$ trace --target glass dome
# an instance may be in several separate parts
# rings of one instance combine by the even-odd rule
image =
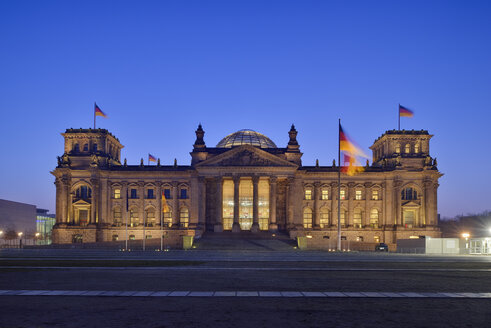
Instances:
[[[235,146],[245,145],[249,145],[256,146],[262,148],[278,148],[273,141],[264,135],[255,131],[248,129],[244,129],[228,135],[224,138],[218,143],[216,147],[221,148],[231,148]]]

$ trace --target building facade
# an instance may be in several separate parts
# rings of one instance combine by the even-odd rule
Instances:
[[[371,147],[373,154],[372,165],[367,164],[363,172],[353,176],[343,174],[338,187],[338,168],[334,162],[332,166],[303,166],[295,126],[290,127],[288,145],[282,149],[266,136],[251,130],[241,130],[226,137],[213,148],[205,144],[204,131],[199,124],[189,165],[160,165],[160,160],[154,165],[145,165],[142,158],[140,165],[129,165],[121,159],[122,143],[105,129],[68,129],[62,134],[65,139],[64,154],[58,158],[58,167],[51,173],[55,176],[56,192],[56,224],[53,230],[53,243],[114,241],[127,239],[158,238],[163,234],[169,240],[176,240],[185,235],[198,235],[204,232],[285,231],[292,237],[310,235],[333,240],[337,238],[338,211],[341,210],[341,223],[342,239],[357,241],[394,243],[398,239],[419,236],[440,237],[437,215],[437,197],[438,179],[443,175],[438,171],[436,160],[430,156],[429,141],[432,136],[426,131],[387,130]],[[338,194],[341,198],[340,210],[337,201]]]

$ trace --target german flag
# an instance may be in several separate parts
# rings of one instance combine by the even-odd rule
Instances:
[[[353,176],[356,174],[364,171],[364,168],[361,166],[355,164],[358,164],[355,157],[345,153],[343,155],[343,162],[344,164],[348,163],[348,166],[345,165],[341,167],[341,172],[345,173],[349,176]]]
[[[165,195],[165,193],[166,192],[162,191],[162,196],[161,194],[162,200],[161,198],[162,204],[162,212],[167,213],[165,212],[169,212],[169,209]]]
[[[399,104],[399,116],[402,117],[412,117],[414,116],[414,112],[411,110]]]
[[[148,155],[148,161],[151,162],[157,162],[157,160],[153,155],[149,154]]]
[[[94,110],[95,116],[101,116],[105,118],[107,118],[107,115],[100,109],[96,103],[94,103]]]
[[[344,131],[340,123],[339,126],[339,143],[340,151],[342,151],[346,152],[351,156],[360,156],[365,158],[369,157],[364,153],[362,149],[355,144],[348,136]]]

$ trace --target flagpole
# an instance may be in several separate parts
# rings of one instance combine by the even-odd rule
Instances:
[[[337,230],[337,250],[341,252],[341,228],[340,224],[341,210],[341,198],[340,200],[341,192],[341,174],[340,149],[340,133],[341,129],[340,120],[339,118],[338,135],[338,209]]]
[[[126,185],[126,207],[125,224],[125,250],[128,251],[128,201],[128,188]]]
[[[397,113],[398,111],[398,130],[400,130],[400,103],[399,105]]]
[[[162,216],[163,208],[162,195],[160,195],[161,197],[160,218],[160,232],[161,232],[160,236],[161,242],[160,250],[162,253],[163,249],[163,214]],[[162,189],[161,192],[162,194]]]
[[[96,128],[96,113],[95,109],[96,103],[94,103],[94,131]]]

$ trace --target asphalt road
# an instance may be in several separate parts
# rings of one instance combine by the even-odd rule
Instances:
[[[142,291],[272,291],[339,292],[378,292],[491,293],[491,258],[462,256],[452,257],[362,253],[338,254],[315,252],[221,252],[177,251],[161,253],[141,253],[123,254],[116,252],[94,251],[46,250],[0,251],[0,290],[73,290]],[[435,298],[350,298],[206,297],[157,298],[147,297],[21,296],[0,296],[1,327],[257,327],[269,327],[279,325],[283,327],[397,327],[487,327],[491,321],[491,299]]]

